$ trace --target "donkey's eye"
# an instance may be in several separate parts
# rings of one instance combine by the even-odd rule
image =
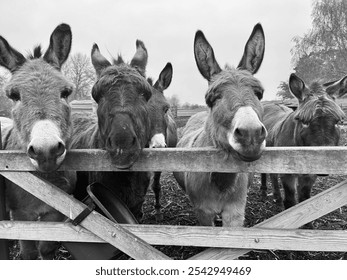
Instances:
[[[342,120],[338,120],[340,121],[337,121],[335,125],[338,127],[344,126],[343,125],[344,121]]]
[[[165,114],[166,112],[167,114],[168,109],[169,111],[170,106],[164,106],[163,110]]]
[[[152,93],[146,90],[142,90],[140,93],[140,95],[144,97],[146,100],[147,102],[149,100],[152,95]]]
[[[263,97],[263,90],[260,90],[258,89],[254,91],[254,93],[257,97],[260,101]]]
[[[14,101],[19,101],[20,99],[20,93],[19,89],[15,88],[12,88],[8,91],[7,91],[6,95],[11,99]]]
[[[61,93],[61,98],[65,98],[64,99],[68,98],[69,94],[70,96],[72,92],[72,89],[70,88],[66,88],[62,90]]]
[[[309,124],[307,123],[302,123],[304,122],[301,123],[303,128],[308,128],[309,126]]]

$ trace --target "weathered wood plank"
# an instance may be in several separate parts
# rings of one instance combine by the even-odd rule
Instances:
[[[270,147],[265,150],[262,156],[259,160],[249,163],[240,161],[230,157],[226,159],[221,151],[211,148],[186,149],[178,148],[152,149],[144,149],[138,161],[134,164],[132,168],[125,171],[181,171],[204,172],[216,171],[223,172],[247,172],[270,173],[289,173],[293,174],[297,173],[318,174],[347,174],[347,147]],[[120,171],[112,164],[112,160],[107,152],[102,150],[73,150],[68,153],[64,162],[60,170],[95,171]],[[33,171],[35,170],[25,153],[17,151],[0,151],[0,171]]]
[[[80,224],[107,242],[111,244],[130,256],[136,259],[170,259],[168,257],[125,229],[121,226],[110,221],[100,214],[94,211],[84,219]],[[0,172],[4,177],[13,182],[59,211],[71,219],[73,219],[85,209],[85,205],[63,191],[51,184],[42,180],[31,173],[25,172]]]
[[[163,225],[122,225],[123,227],[150,244],[155,245],[191,246],[206,247],[231,248],[258,249],[283,250],[314,251],[338,251],[342,252],[347,251],[347,231],[325,230],[302,230],[294,229],[290,230],[280,229],[244,228],[238,228],[230,229],[226,228],[208,227],[171,226]],[[104,243],[106,242],[82,227],[74,227],[71,223],[2,221],[0,224],[0,238],[26,240],[43,240],[79,242],[89,242]]]
[[[346,180],[329,189],[322,192],[309,199],[274,216],[254,226],[254,228],[290,229],[294,229],[306,224],[347,204],[347,180]],[[192,257],[191,259],[234,259],[248,252],[247,250],[239,249],[224,249],[210,248]]]
[[[7,219],[6,208],[6,203],[5,186],[5,182],[4,178],[0,175],[0,222],[1,220],[5,220]],[[4,260],[9,259],[9,245],[7,240],[1,240],[0,238],[0,260]],[[1,121],[0,122],[0,150],[4,149],[3,148],[2,142],[2,138]]]

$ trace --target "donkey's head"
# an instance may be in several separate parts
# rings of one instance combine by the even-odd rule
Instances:
[[[100,135],[102,144],[111,154],[115,165],[119,168],[129,168],[137,159],[142,149],[148,143],[150,130],[150,122],[147,103],[152,94],[152,88],[144,77],[146,68],[148,54],[144,45],[141,41],[137,40],[136,44],[137,48],[136,52],[130,64],[124,63],[120,56],[113,66],[100,52],[98,46],[94,44],[91,55],[93,65],[96,71],[98,79],[92,90],[92,95],[94,99],[98,104],[97,112]]]
[[[167,114],[170,107],[170,105],[164,96],[163,91],[168,88],[170,84],[172,79],[173,69],[171,63],[167,63],[163,70],[161,72],[158,79],[153,86],[154,88],[153,94],[148,103],[151,121],[151,139],[149,145],[150,148],[162,148],[167,146],[166,140],[167,136],[168,118]]]
[[[31,161],[38,170],[44,172],[48,172],[56,170],[65,158],[67,141],[69,141],[71,134],[70,107],[67,102],[67,97],[73,92],[73,87],[63,76],[59,70],[68,57],[71,46],[72,34],[69,26],[65,24],[60,24],[53,32],[50,38],[50,44],[48,49],[42,57],[41,51],[41,47],[36,47],[33,54],[27,58],[10,46],[4,38],[0,36],[0,65],[6,68],[12,72],[12,76],[5,90],[8,97],[13,100],[15,104],[12,111],[12,116],[15,128],[18,133],[20,145],[27,153]]]
[[[263,95],[263,89],[261,83],[253,76],[258,70],[262,62],[265,46],[265,40],[263,30],[259,23],[254,28],[252,33],[246,44],[243,56],[239,64],[237,69],[226,66],[225,70],[222,70],[215,59],[214,52],[201,30],[196,33],[194,44],[194,50],[195,58],[199,71],[209,82],[209,86],[205,98],[207,104],[210,109],[209,121],[207,123],[212,138],[216,147],[222,148],[227,152],[240,159],[246,161],[253,161],[260,157],[265,146],[265,140],[267,133],[262,121],[263,110],[260,101]]]
[[[331,146],[338,145],[340,134],[339,122],[341,123],[345,115],[341,108],[335,101],[335,96],[339,97],[343,95],[347,92],[347,76],[339,80],[323,84],[317,81],[308,86],[300,78],[294,74],[291,74],[289,81],[289,87],[291,92],[299,100],[299,105],[294,115],[296,121],[295,140],[297,145],[308,146]]]

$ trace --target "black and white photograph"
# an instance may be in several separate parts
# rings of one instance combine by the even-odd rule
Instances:
[[[337,277],[342,270],[341,261],[347,258],[347,0],[162,0],[0,0],[0,267],[7,267],[13,277],[35,279],[48,274],[42,268],[64,271],[59,280],[72,270],[71,277],[93,279],[108,276],[124,279],[224,279],[231,277],[258,279],[280,261],[266,279],[302,277]]]

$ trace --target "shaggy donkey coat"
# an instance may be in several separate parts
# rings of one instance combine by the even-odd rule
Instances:
[[[212,146],[223,150],[226,158],[231,156],[238,160],[251,161],[258,159],[261,155],[265,145],[266,130],[262,123],[263,110],[260,101],[263,93],[263,89],[259,81],[253,76],[258,70],[262,62],[265,46],[265,39],[261,25],[257,23],[246,45],[241,61],[236,69],[228,66],[223,71],[215,59],[213,50],[201,31],[196,32],[194,44],[194,52],[197,65],[200,72],[208,81],[208,88],[205,98],[210,112],[201,112],[191,117],[184,129],[182,137],[177,146],[187,148]],[[187,193],[195,209],[200,225],[212,226],[217,215],[221,215],[223,226],[242,226],[243,224],[249,179],[249,175],[244,173],[219,173],[215,172],[205,173],[181,172],[173,174],[180,185]]]

